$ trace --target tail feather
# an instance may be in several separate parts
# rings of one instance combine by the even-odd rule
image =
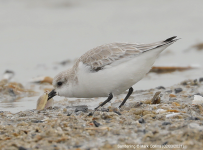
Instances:
[[[163,42],[170,42],[174,40],[172,39],[174,39],[178,36],[174,36],[172,37],[167,39]]]

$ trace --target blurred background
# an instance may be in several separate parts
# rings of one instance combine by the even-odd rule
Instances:
[[[42,76],[47,76],[54,77],[57,73],[70,67],[76,59],[89,50],[97,46],[113,42],[148,43],[164,40],[172,36],[177,36],[181,39],[166,49],[157,60],[154,66],[163,66],[196,68],[183,71],[178,70],[167,73],[158,73],[156,72],[150,73],[142,80],[134,86],[135,90],[154,88],[158,86],[171,86],[180,82],[186,79],[198,79],[202,76],[203,33],[202,29],[203,25],[203,0],[152,0],[154,1],[143,0],[72,0],[0,0],[0,70],[2,74],[7,70],[15,71],[15,75],[12,79],[12,81],[18,82],[26,86],[33,77]],[[19,100],[15,107],[22,107],[19,109],[32,108],[31,104],[36,102],[36,97],[31,97],[28,102]],[[0,109],[5,110],[11,110],[14,106],[7,103],[1,103]]]

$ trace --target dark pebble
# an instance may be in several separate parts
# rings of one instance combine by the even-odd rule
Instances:
[[[171,122],[163,122],[162,125],[171,125]]]
[[[167,145],[168,143],[168,141],[167,141],[162,144],[163,145]]]
[[[178,88],[174,89],[174,90],[176,94],[180,92],[182,92],[182,88]]]
[[[27,149],[21,146],[17,149],[20,150],[27,150]]]
[[[178,99],[174,98],[169,98],[169,101],[176,101]]]
[[[201,120],[197,117],[189,117],[189,120]]]
[[[200,79],[199,77],[199,82],[202,82],[203,81],[203,77],[201,77]]]
[[[67,116],[71,116],[72,112],[68,112],[67,115]]]
[[[155,88],[157,89],[164,89],[166,88],[162,86],[158,86],[158,87]]]
[[[88,112],[88,107],[79,107],[75,109],[75,112],[79,112],[80,111],[84,112]]]
[[[34,120],[30,122],[37,123],[43,123],[45,121],[38,120]]]
[[[144,103],[140,102],[136,102],[134,106],[135,108],[139,107]]]
[[[172,90],[169,90],[167,91],[164,92],[171,93],[172,93]]]
[[[94,122],[95,127],[99,127],[101,124],[97,122],[94,120],[93,119],[93,124]]]
[[[117,111],[112,111],[115,113],[119,115],[121,115],[121,113]]]
[[[87,116],[92,116],[93,114],[93,112],[89,112]]]
[[[140,123],[145,123],[145,120],[142,118],[141,118],[137,121]]]

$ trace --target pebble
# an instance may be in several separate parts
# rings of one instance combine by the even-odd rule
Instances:
[[[101,124],[97,122],[94,120],[93,119],[93,124],[94,122],[95,127],[99,127]]]
[[[171,122],[163,122],[162,125],[171,125]]]
[[[175,88],[174,91],[176,94],[182,92],[183,91],[182,88]]]
[[[67,116],[71,116],[72,112],[68,112],[67,115]]]
[[[27,149],[21,146],[17,148],[19,149],[17,150],[27,150]]]
[[[199,77],[199,82],[202,82],[203,81],[203,77],[201,77],[200,79]]]
[[[166,88],[162,86],[158,86],[158,87],[155,88],[157,89],[164,89]]]
[[[145,123],[145,120],[142,118],[141,118],[137,121],[140,123]]]
[[[88,112],[88,107],[86,105],[82,105],[77,107],[76,106],[75,112],[79,112],[80,111],[84,112]]]

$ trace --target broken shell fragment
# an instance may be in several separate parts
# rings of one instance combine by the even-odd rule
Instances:
[[[159,104],[161,99],[160,100],[159,94],[162,92],[159,91],[155,93],[151,101],[151,104]]]
[[[37,102],[37,108],[35,109],[39,110],[43,110],[44,109],[48,99],[48,92],[47,91],[41,96],[40,96]]]

